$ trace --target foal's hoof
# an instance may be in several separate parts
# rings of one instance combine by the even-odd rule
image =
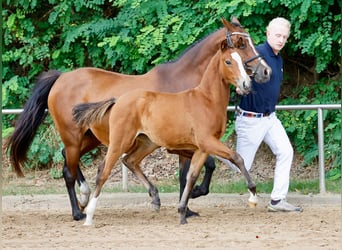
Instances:
[[[80,213],[76,214],[78,215],[73,215],[73,219],[76,221],[78,221],[82,220],[86,218],[86,214]]]
[[[191,210],[188,208],[187,208],[185,216],[187,217],[185,218],[196,217],[200,216],[201,215],[197,212],[195,212]]]

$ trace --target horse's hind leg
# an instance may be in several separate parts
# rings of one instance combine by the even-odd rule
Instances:
[[[87,182],[78,164],[77,173],[77,182],[80,188],[79,205],[82,212],[87,205],[90,197],[91,191]],[[83,138],[82,142],[81,151],[81,156],[88,152],[97,147],[100,143],[97,139],[91,132],[92,131],[88,130]]]
[[[134,144],[130,151],[123,157],[123,162],[143,184],[149,192],[149,196],[152,198],[152,202],[153,208],[157,211],[159,211],[161,205],[158,190],[148,179],[144,174],[141,169],[139,164],[145,157],[159,147],[156,144],[152,143],[146,135],[139,135],[136,139]]]
[[[215,165],[215,161],[213,157],[209,156],[206,160],[205,165],[204,163],[205,169],[205,173],[203,177],[202,183],[200,185],[196,185],[193,189],[191,193],[190,198],[195,198],[206,195],[209,193],[209,190],[211,179],[212,176],[216,166]],[[189,164],[190,166],[190,161],[186,164]]]
[[[87,205],[88,204],[91,192],[90,188],[79,166],[78,165],[77,172],[77,182],[79,186],[80,192],[79,201],[79,205],[82,212],[84,209]]]
[[[63,175],[67,189],[72,209],[72,213],[73,219],[77,221],[85,218],[85,214],[82,213],[78,205],[77,198],[75,190],[75,184],[77,176],[77,173],[78,163],[76,160],[76,164],[73,164],[69,161],[67,159],[64,149],[63,149],[62,153],[65,159],[65,161],[63,169]],[[68,155],[71,153],[67,153]],[[68,164],[66,163],[69,162]]]

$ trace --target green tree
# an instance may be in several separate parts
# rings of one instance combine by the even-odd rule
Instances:
[[[283,53],[286,65],[284,87],[292,90],[288,93],[282,93],[282,102],[296,104],[323,102],[337,103],[341,98],[341,94],[336,95],[328,94],[329,98],[313,90],[332,85],[335,89],[327,88],[321,91],[334,91],[340,87],[337,83],[340,76],[341,40],[341,1],[333,0],[322,1],[314,0],[230,0],[203,1],[177,0],[170,1],[160,0],[153,1],[143,0],[91,0],[60,1],[54,0],[14,0],[4,0],[2,14],[3,36],[2,59],[3,63],[2,108],[21,108],[26,101],[34,84],[34,80],[40,72],[50,69],[69,71],[79,67],[92,66],[129,74],[138,74],[146,72],[156,65],[177,58],[190,45],[222,26],[220,18],[224,17],[228,19],[232,16],[236,16],[250,33],[256,44],[264,41],[266,24],[276,16],[282,16],[290,20],[292,24],[291,35]],[[295,147],[305,155],[306,149],[311,148],[316,140],[315,131],[299,112],[296,116],[301,120],[293,120],[288,129],[294,142],[305,129],[305,138],[313,138],[306,142],[296,142]],[[329,112],[325,119],[329,129],[340,129],[338,117],[338,112]],[[13,126],[16,116],[9,115],[3,117],[2,123],[4,131]],[[308,93],[301,93],[300,89],[307,88]],[[327,160],[336,159],[331,153]],[[47,157],[43,158],[42,164],[45,165]],[[334,138],[332,144],[336,145]]]

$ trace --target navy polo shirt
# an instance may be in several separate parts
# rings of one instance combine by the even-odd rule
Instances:
[[[250,93],[241,97],[240,106],[243,110],[259,113],[271,113],[275,111],[275,107],[278,101],[280,90],[281,83],[283,79],[283,60],[280,54],[276,55],[274,53],[267,41],[266,42],[256,47],[256,48],[259,53],[265,60],[272,70],[271,78],[268,82],[264,83],[258,83],[252,80],[252,88]]]

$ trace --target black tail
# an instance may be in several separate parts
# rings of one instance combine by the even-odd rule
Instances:
[[[115,98],[112,98],[107,100],[99,102],[91,103],[84,103],[76,105],[73,109],[73,118],[76,123],[81,126],[87,126],[90,124],[100,122],[108,110],[115,104],[116,100]]]
[[[23,173],[21,169],[21,165],[26,161],[27,157],[27,151],[33,140],[39,126],[43,121],[48,113],[46,112],[47,106],[47,102],[50,91],[55,82],[59,77],[62,73],[58,71],[54,70],[50,70],[49,72],[44,72],[38,77],[37,82],[34,88],[31,96],[27,102],[24,106],[24,110],[16,122],[15,129],[12,135],[11,135],[6,143],[6,151],[9,151],[10,159],[15,171],[18,176],[23,176]]]

